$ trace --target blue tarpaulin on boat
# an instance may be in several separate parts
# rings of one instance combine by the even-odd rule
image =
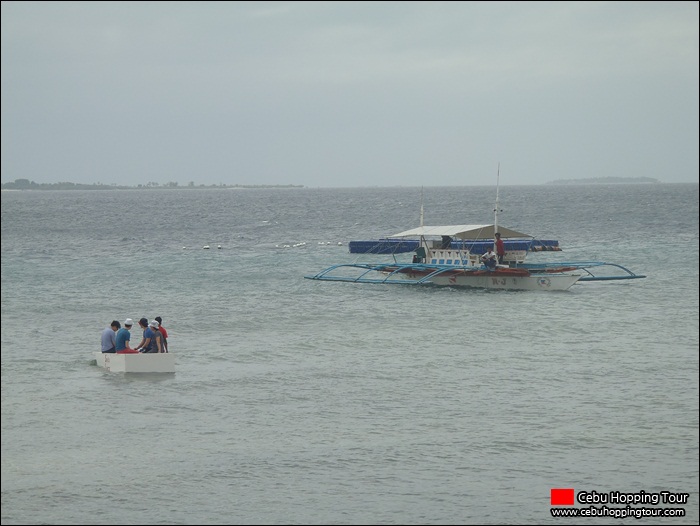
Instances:
[[[419,245],[419,240],[389,239],[378,239],[380,240],[354,241],[349,241],[349,252],[359,254],[397,254],[415,251]],[[560,251],[558,240],[504,240],[504,247],[506,251]],[[466,250],[474,254],[484,254],[488,247],[493,247],[493,241],[452,241],[450,249]]]

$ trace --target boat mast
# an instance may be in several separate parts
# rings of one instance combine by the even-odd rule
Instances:
[[[421,186],[421,195],[420,218],[420,228],[419,247],[423,248],[424,257],[427,258],[428,254],[428,247],[425,238],[423,230],[424,224],[424,207],[423,192],[424,188]],[[424,262],[423,260],[419,262]]]
[[[500,163],[499,161],[497,171],[497,177],[496,198],[494,210],[494,251],[496,250],[495,241],[495,233],[498,232],[498,223],[499,201],[499,190],[500,168]]]
[[[424,225],[424,215],[423,196],[423,186],[421,189],[421,197],[420,216],[420,227],[422,228]]]

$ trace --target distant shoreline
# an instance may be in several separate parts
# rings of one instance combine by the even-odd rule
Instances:
[[[551,181],[544,184],[551,185],[589,184],[629,184],[650,183],[655,184],[661,182],[656,179],[648,177],[601,177],[599,178],[571,179]]]
[[[277,189],[284,188],[304,188],[304,185],[249,185],[235,184],[229,185],[225,184],[211,185],[195,185],[192,182],[185,186],[181,186],[177,183],[170,183],[163,185],[156,183],[141,184],[136,186],[110,185],[97,183],[93,184],[79,184],[67,182],[51,183],[38,183],[24,179],[19,179],[12,182],[2,184],[1,189],[3,191],[40,190],[124,190],[181,189],[187,190],[204,189],[260,189],[273,188]]]
[[[192,183],[182,186],[176,183],[160,184],[151,182],[134,186],[95,183],[91,184],[83,184],[66,182],[52,183],[38,183],[23,179],[0,184],[0,191],[4,192],[25,191],[59,191],[82,190],[90,191],[95,190],[128,190],[132,191],[167,190],[186,190],[209,189],[237,190],[256,189],[295,189],[318,188],[336,188],[334,187],[321,187],[290,184],[280,185],[216,184],[208,185],[202,184],[196,185]],[[504,186],[562,186],[585,185],[623,184],[698,184],[696,183],[665,183],[656,179],[647,177],[631,178],[617,177],[558,180],[543,183],[503,185]],[[384,186],[374,185],[372,186],[362,186],[358,188],[414,188],[409,186],[394,185]],[[459,186],[489,186],[487,185],[455,185]],[[355,188],[353,187],[337,187],[341,188]]]

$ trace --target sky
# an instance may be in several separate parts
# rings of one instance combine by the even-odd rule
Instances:
[[[1,183],[24,179],[40,183],[160,184],[301,185],[309,187],[478,186],[500,185],[535,185],[557,180],[609,177],[649,177],[667,183],[699,182],[698,2],[381,2],[50,2],[1,2]]]

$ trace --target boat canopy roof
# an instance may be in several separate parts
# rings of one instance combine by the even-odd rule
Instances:
[[[485,224],[481,225],[457,225],[435,226],[424,226],[391,235],[390,238],[431,236],[449,236],[453,238],[474,240],[481,239],[493,239],[496,231],[494,224]],[[496,229],[501,235],[502,238],[532,238],[533,236],[500,226]]]

